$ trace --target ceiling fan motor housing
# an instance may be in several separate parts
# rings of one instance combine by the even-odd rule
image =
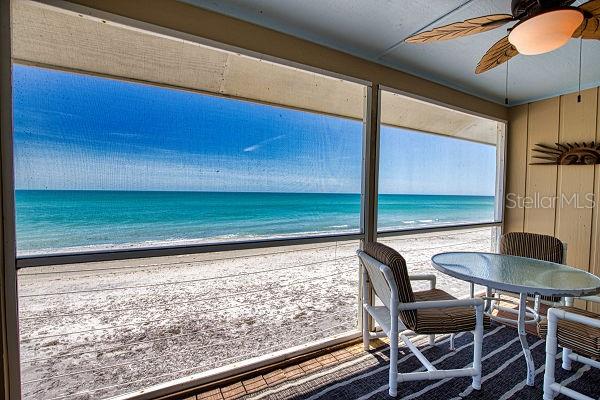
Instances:
[[[576,0],[512,0],[511,9],[513,17],[523,20],[542,12],[550,9],[570,6]]]

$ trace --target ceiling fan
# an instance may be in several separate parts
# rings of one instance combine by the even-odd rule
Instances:
[[[489,70],[507,61],[518,54],[532,55],[545,53],[556,49],[567,43],[571,38],[592,39],[600,40],[600,0],[591,0],[577,7],[571,6],[576,0],[512,0],[511,7],[511,14],[497,14],[477,17],[435,28],[431,30],[419,33],[404,40],[409,43],[426,43],[447,40],[493,30],[508,23],[518,21],[515,25],[508,29],[509,34],[498,41],[489,49],[477,65],[475,72],[478,74]]]

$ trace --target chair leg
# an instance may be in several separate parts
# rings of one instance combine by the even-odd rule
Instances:
[[[430,336],[429,334],[429,345],[435,345],[435,334],[431,334]]]
[[[472,379],[472,385],[473,389],[478,390],[481,388],[481,381],[482,367],[481,363],[482,353],[483,331],[483,305],[477,305],[476,308],[476,327],[474,333],[474,346],[473,353],[474,357],[473,362],[473,368],[477,371],[477,375],[474,375]]]
[[[397,397],[398,369],[398,342],[399,336],[398,325],[397,308],[392,306],[391,318],[390,341],[390,356],[389,379],[389,395],[393,397]]]
[[[543,400],[553,400],[557,394],[552,390],[551,386],[555,381],[555,372],[554,368],[555,368],[553,360],[554,360],[555,354],[550,354],[547,349],[546,358],[546,364],[544,376],[543,389]]]
[[[455,349],[454,338],[455,340],[455,335],[453,332],[450,336],[449,343],[449,350],[454,351]]]
[[[548,314],[548,331],[546,337],[546,355],[543,388],[543,400],[552,400],[556,395],[550,386],[555,382],[555,362],[557,347],[557,341],[556,332],[557,328],[556,324],[557,322],[555,314]]]
[[[572,361],[570,357],[569,359],[569,355],[573,352],[572,351],[571,349],[563,348],[562,355],[562,368],[565,370],[571,370],[572,366]]]
[[[368,275],[364,266],[361,266],[361,284],[362,298],[361,305],[370,304],[372,299],[371,294],[371,285],[369,284]],[[363,305],[362,310],[362,325],[363,347],[365,351],[369,351],[370,339],[370,316],[366,308]]]
[[[363,308],[362,313],[363,313],[362,328],[363,343],[363,347],[365,351],[369,351],[370,340],[369,329],[369,314],[366,309]]]

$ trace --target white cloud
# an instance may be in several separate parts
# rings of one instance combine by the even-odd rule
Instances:
[[[264,145],[281,139],[285,137],[285,135],[279,135],[262,141],[253,145],[247,147],[243,149],[243,152],[253,152],[264,146]]]

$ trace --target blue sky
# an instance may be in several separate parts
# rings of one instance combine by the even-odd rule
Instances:
[[[157,87],[16,65],[14,69],[14,128],[16,189],[178,190],[231,191],[332,192],[360,193],[362,130],[361,122],[241,101]],[[495,174],[495,147],[432,135],[423,134],[382,126],[381,141],[380,193],[462,194],[493,195]]]

